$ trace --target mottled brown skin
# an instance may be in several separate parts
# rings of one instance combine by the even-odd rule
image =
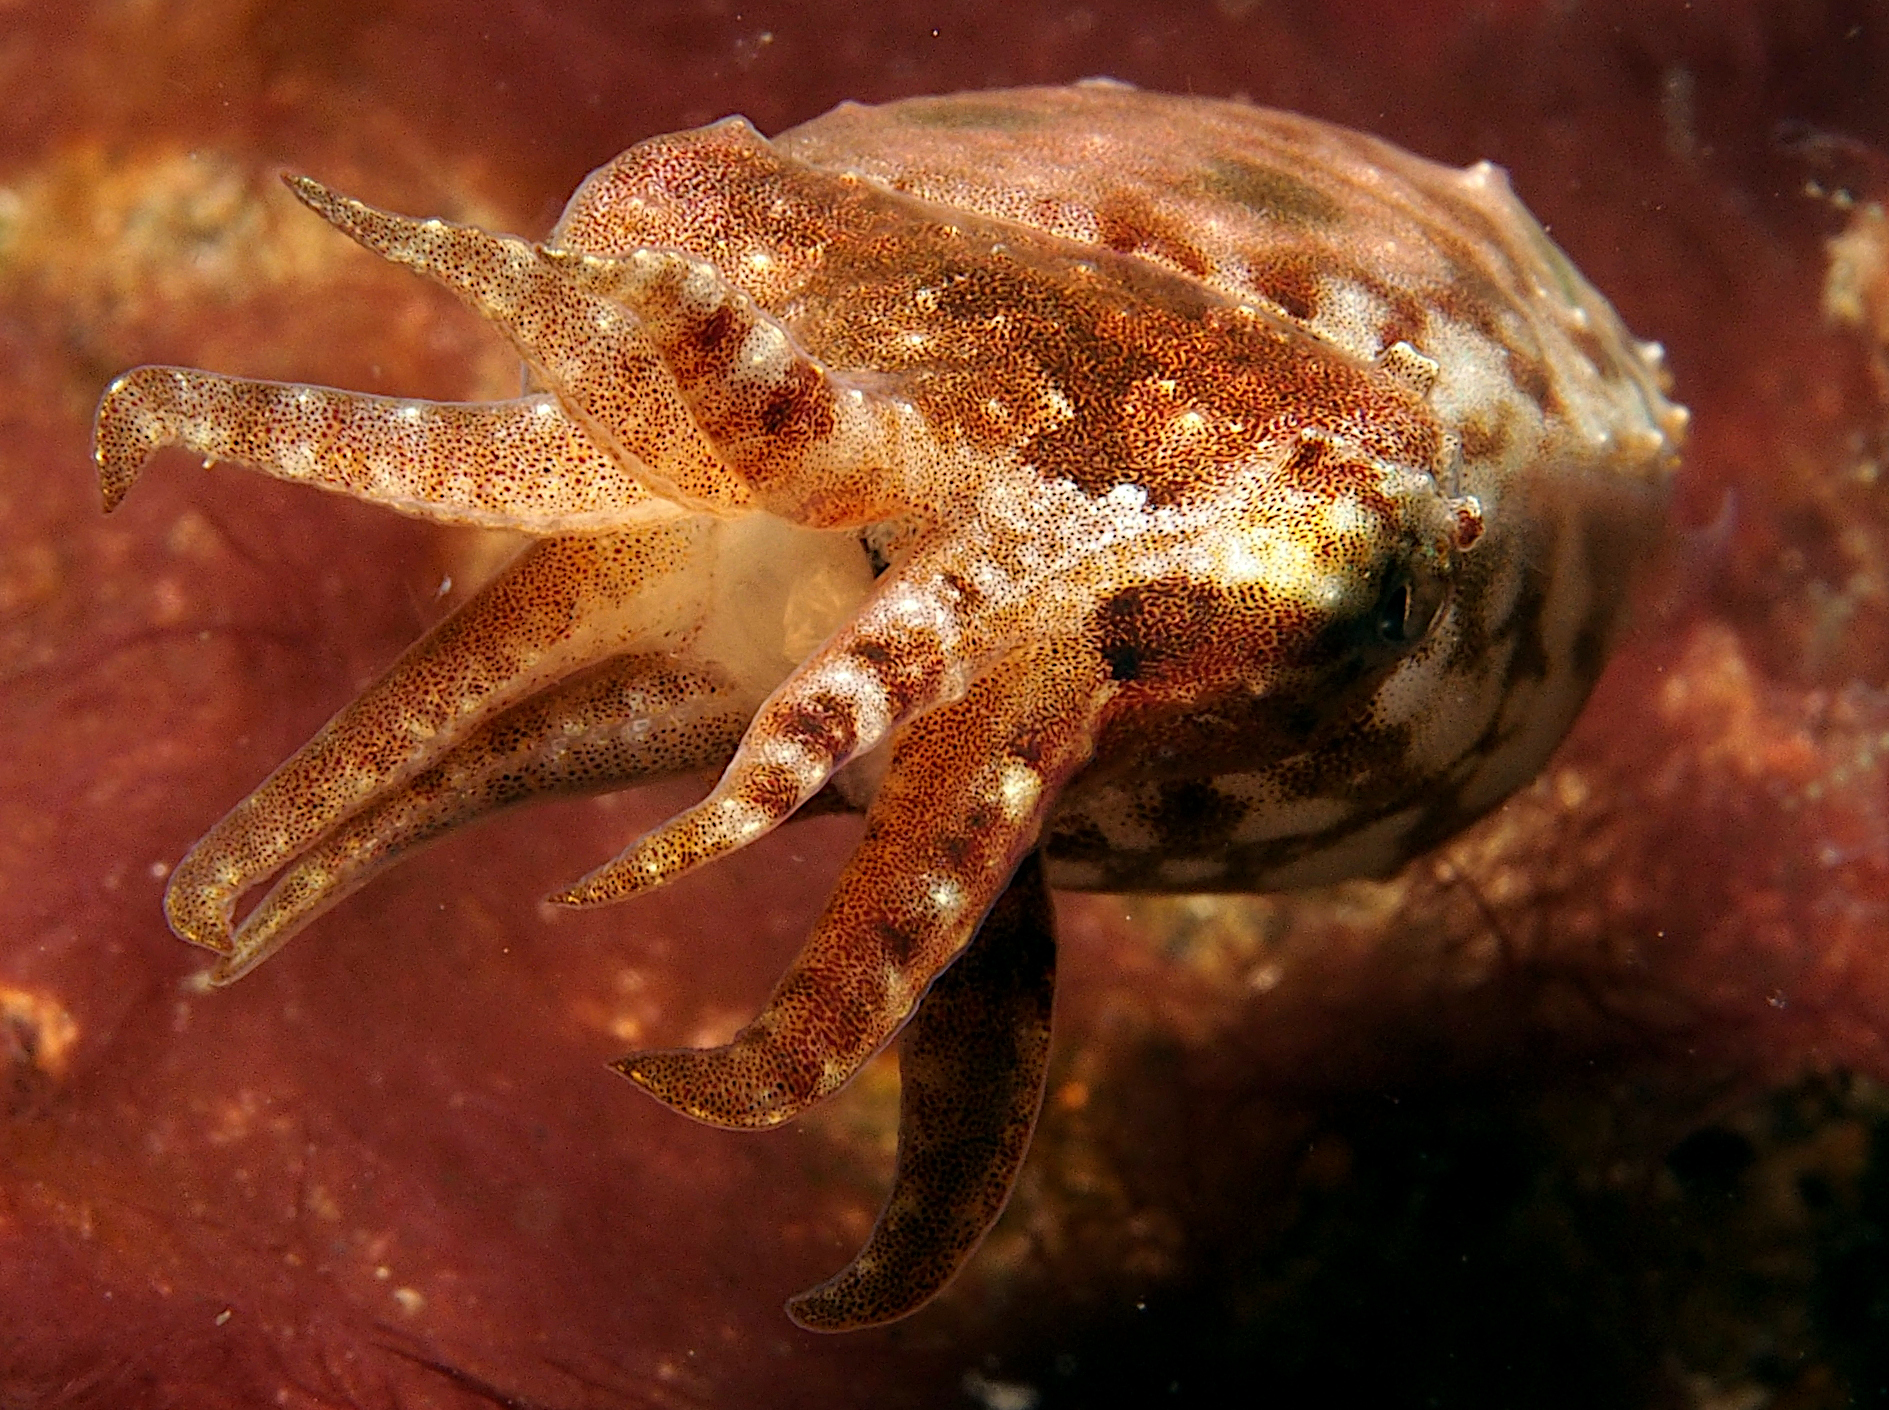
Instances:
[[[634,1053],[618,1068],[669,1106],[719,1126],[771,1127],[835,1091],[903,1028],[906,1090],[896,1185],[868,1246],[846,1271],[789,1306],[803,1325],[833,1331],[904,1316],[945,1284],[1003,1207],[1041,1098],[1054,953],[1044,885],[1155,889],[1263,888],[1385,872],[1494,805],[1533,773],[1569,724],[1603,662],[1633,563],[1652,535],[1684,420],[1662,395],[1656,349],[1636,343],[1486,166],[1450,172],[1366,137],[1282,113],[1097,84],[846,107],[769,142],[738,119],[640,144],[588,178],[545,245],[384,213],[294,177],[296,194],[361,244],[451,287],[519,349],[536,390],[508,403],[445,406],[142,367],[115,381],[100,406],[96,448],[107,509],[169,443],[447,522],[513,527],[539,540],[241,803],[175,869],[166,906],[176,932],[223,954],[211,978],[227,983],[407,850],[508,804],[726,765],[712,793],[555,898],[573,906],[620,901],[714,860],[810,806],[863,808],[867,828],[806,945],[759,1016],[723,1048]],[[277,885],[238,924],[237,898],[278,871]]]
[[[900,1178],[865,1246],[842,1273],[790,1301],[789,1315],[809,1329],[835,1331],[881,1323],[909,1311],[912,1288],[941,1287],[970,1255],[1001,1212],[1028,1148],[1043,1095],[1049,1052],[1056,955],[1053,912],[1039,852],[1026,857],[960,957],[935,982],[899,1040],[900,1106],[898,1167]]]

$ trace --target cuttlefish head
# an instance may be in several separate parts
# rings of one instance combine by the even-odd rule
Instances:
[[[1307,434],[1279,461],[1237,481],[1232,491],[1195,511],[1177,511],[1187,523],[1095,607],[1089,627],[1119,693],[1095,760],[1101,773],[1192,775],[1255,766],[1313,746],[1355,714],[1354,708],[1405,661],[1430,647],[1435,630],[1451,610],[1466,558],[1483,534],[1482,510],[1474,496],[1453,495],[1427,471],[1388,464],[1323,435]]]

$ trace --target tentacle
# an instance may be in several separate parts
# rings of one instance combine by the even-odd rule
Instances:
[[[725,512],[746,505],[751,497],[697,429],[667,369],[634,317],[610,300],[578,288],[548,252],[528,242],[438,220],[418,220],[387,213],[338,194],[307,177],[285,177],[292,191],[323,218],[370,250],[439,281],[500,329],[589,435],[647,481],[654,493],[697,509]]]
[[[167,919],[179,936],[222,952],[231,949],[230,920],[236,897],[384,790],[430,765],[489,716],[597,659],[676,643],[698,620],[701,608],[687,594],[715,535],[715,522],[691,517],[608,537],[551,539],[534,544],[479,594],[401,657],[392,668],[220,821],[177,866],[166,896]]]
[[[600,450],[547,394],[487,404],[442,403],[371,396],[325,388],[232,378],[193,369],[147,366],[123,374],[108,387],[98,408],[94,448],[106,512],[116,508],[156,450],[174,444],[213,460],[236,462],[283,480],[307,483],[435,521],[515,530],[538,535],[614,530],[683,512],[650,494],[633,475]]]
[[[867,829],[813,934],[760,1015],[725,1048],[641,1053],[622,1060],[618,1069],[677,1110],[714,1125],[751,1128],[777,1125],[839,1088],[901,1027],[932,981],[955,960],[1035,839],[1062,783],[1086,760],[1107,686],[1091,650],[1057,643],[1018,653],[978,681],[962,701],[913,721],[897,741],[887,775],[868,814]]]
[[[294,862],[236,931],[231,951],[210,971],[211,982],[226,985],[255,967],[317,917],[416,849],[503,809],[550,796],[604,792],[721,764],[737,744],[748,714],[737,692],[715,672],[679,668],[667,657],[639,655],[614,659],[502,713],[473,732],[436,763],[348,819]]]
[[[926,506],[951,477],[938,473],[939,437],[911,402],[831,369],[800,346],[782,324],[709,262],[674,250],[647,248],[616,258],[566,251],[545,252],[574,284],[633,310],[646,335],[663,357],[694,417],[720,453],[770,512],[810,525],[856,525],[896,518]]]
[[[756,840],[789,817],[850,760],[870,751],[908,719],[961,698],[977,669],[1010,646],[1019,625],[949,566],[962,556],[961,546],[936,540],[914,551],[911,561],[883,580],[867,605],[764,702],[722,778],[706,798],[635,842],[616,858],[551,899],[568,905],[608,905],[656,887]]]
[[[916,1310],[942,1289],[968,1259],[1000,1215],[1024,1160],[1041,1105],[1048,1062],[1056,957],[1052,910],[1039,852],[1023,862],[962,956],[934,982],[899,1041],[901,1097],[896,1172],[892,1188],[867,1243],[843,1271],[786,1304],[792,1320],[811,1331],[842,1332],[896,1320]]]

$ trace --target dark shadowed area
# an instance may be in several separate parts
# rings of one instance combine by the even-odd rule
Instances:
[[[1402,0],[1096,0],[1083,4],[817,0],[397,0],[300,6],[245,0],[17,0],[0,7],[0,1397],[3,1407],[1029,1407],[1128,1403],[1786,1407],[1889,1406],[1889,433],[1889,124],[1889,6],[1878,0]],[[1154,88],[1251,98],[1366,128],[1455,164],[1490,157],[1639,335],[1663,341],[1694,424],[1667,561],[1589,713],[1536,787],[1398,880],[1287,899],[1061,897],[1063,979],[1048,1108],[1018,1196],[975,1265],[938,1303],[893,1329],[826,1340],[792,1328],[780,1303],[841,1265],[869,1227],[889,1170],[897,1077],[883,1062],[815,1116],[768,1136],[708,1131],[655,1106],[604,1066],[629,1047],[723,1040],[756,1009],[813,917],[854,825],[813,820],[632,906],[552,920],[537,903],[689,796],[686,790],[548,807],[453,839],[351,900],[238,987],[210,994],[159,913],[164,877],[194,838],[498,562],[506,546],[168,455],[110,520],[100,515],[87,442],[93,402],[113,373],[145,360],[428,396],[500,396],[517,385],[510,353],[444,296],[362,253],[294,204],[273,175],[291,167],[382,205],[542,235],[581,176],[638,138],[740,112],[771,133],[840,102],[1106,74]]]

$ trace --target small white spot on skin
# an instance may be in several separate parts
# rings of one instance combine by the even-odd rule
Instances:
[[[1042,792],[1042,778],[1036,771],[1016,760],[1009,760],[1000,767],[998,782],[998,796],[1006,820],[1014,823],[1023,819],[1035,806]]]
[[[1162,451],[1170,455],[1182,455],[1187,453],[1190,446],[1196,444],[1208,425],[1207,419],[1198,409],[1189,409],[1173,416],[1164,428],[1162,438]]]
[[[783,331],[770,322],[757,322],[743,341],[739,363],[745,374],[756,380],[779,381],[791,355],[788,339]]]
[[[719,276],[710,265],[698,262],[690,262],[679,287],[679,300],[691,314],[709,314],[720,308],[723,302],[724,287]]]
[[[775,737],[763,736],[754,742],[754,759],[757,764],[774,765],[787,770],[804,782],[822,780],[826,775],[829,763],[825,755],[818,755],[799,740],[789,737]]]
[[[1472,190],[1483,190],[1493,188],[1499,190],[1507,189],[1507,182],[1502,170],[1486,160],[1481,160],[1462,170],[1459,181],[1466,187]]]
[[[1324,513],[1324,527],[1327,533],[1335,537],[1354,536],[1369,538],[1377,534],[1380,528],[1379,517],[1365,509],[1357,497],[1346,495],[1331,501]]]
[[[743,799],[731,797],[723,799],[717,807],[723,821],[720,833],[742,845],[765,833],[773,822],[757,807]],[[663,874],[666,864],[656,857],[644,862],[644,869],[652,876]]]
[[[964,889],[960,883],[950,877],[933,877],[926,886],[927,899],[937,912],[944,914],[954,913],[963,906],[965,898]]]
[[[1271,590],[1300,601],[1321,600],[1331,594],[1331,575],[1316,572],[1316,557],[1303,540],[1267,527],[1253,531],[1226,535],[1216,543],[1220,551],[1212,556],[1212,580],[1230,586],[1262,582]]]
[[[932,592],[922,591],[914,584],[901,582],[884,596],[878,616],[889,626],[912,629],[931,634],[937,642],[940,650],[947,656],[953,655],[959,638],[956,621]]]
[[[850,1066],[832,1057],[826,1057],[822,1063],[822,1088],[826,1090],[837,1089],[851,1073]],[[882,987],[889,998],[903,988],[896,970],[889,966],[882,972]]]
[[[1379,366],[1418,395],[1426,398],[1434,387],[1439,371],[1437,363],[1406,341],[1400,340],[1385,348],[1378,361]]]
[[[745,261],[749,268],[757,272],[767,272],[772,270],[775,264],[774,256],[768,251],[763,249],[753,249],[745,257]]]
[[[305,442],[295,441],[284,444],[277,456],[278,462],[284,475],[291,478],[313,478],[319,473],[320,461],[315,448]]]

